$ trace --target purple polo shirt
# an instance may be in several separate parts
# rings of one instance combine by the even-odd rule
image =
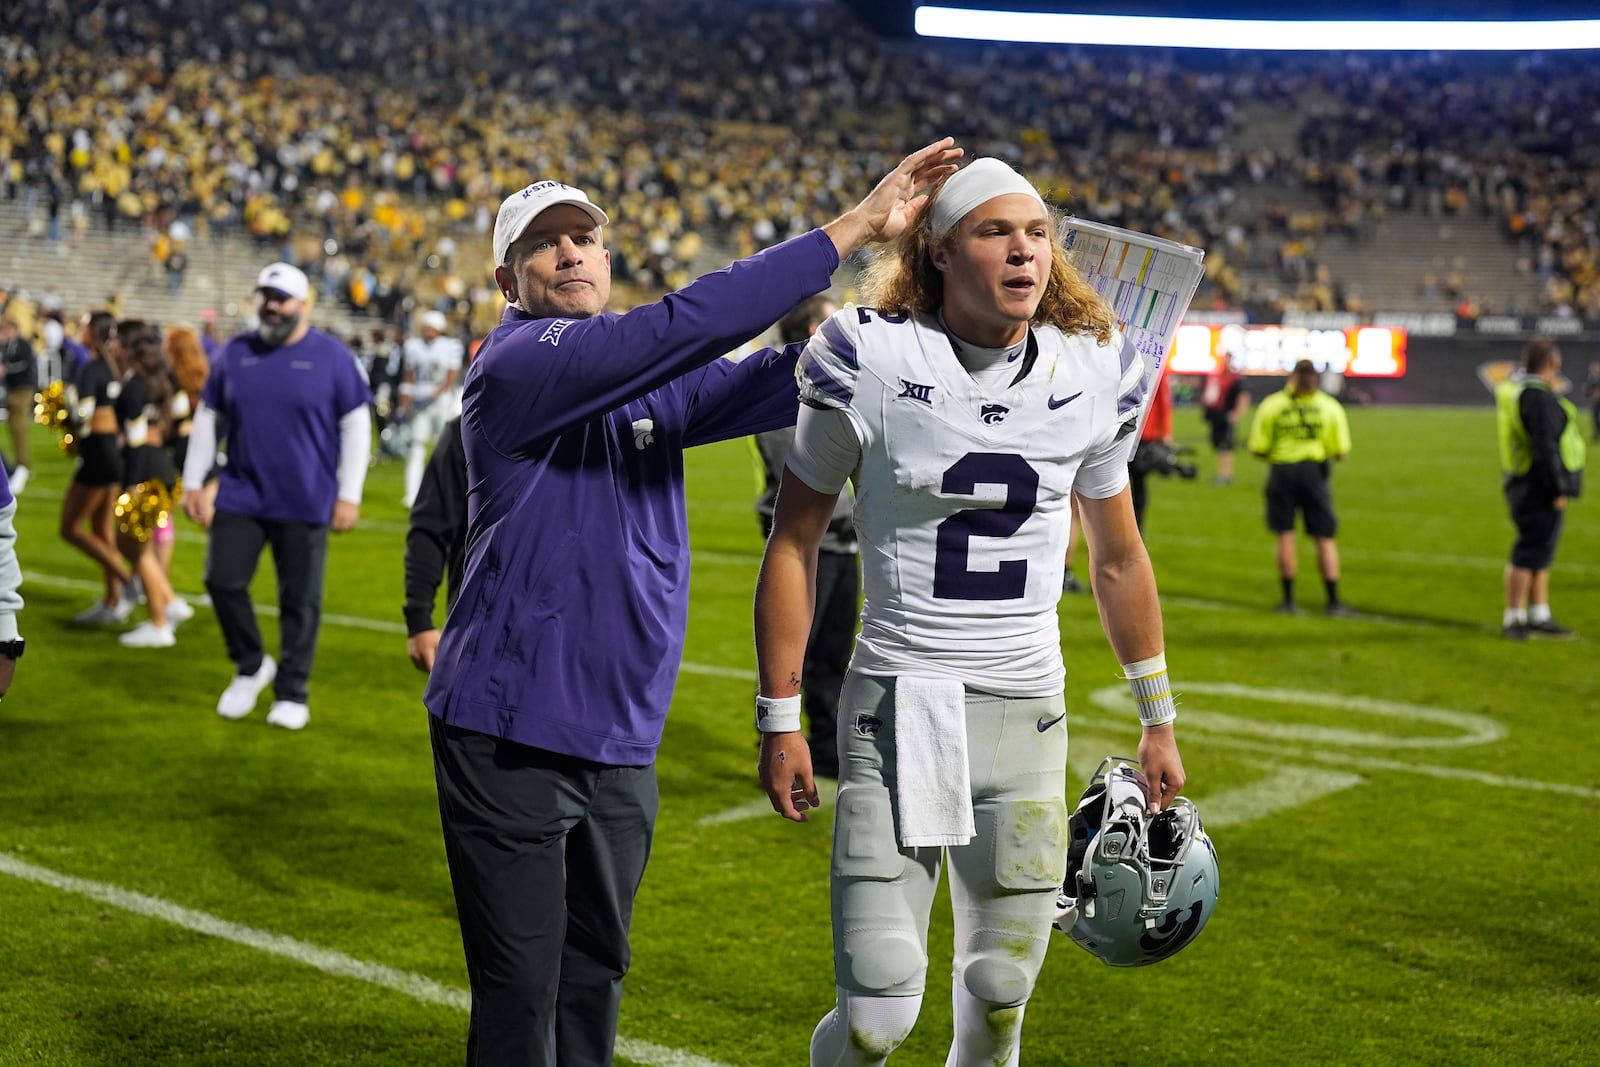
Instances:
[[[238,334],[217,350],[201,400],[219,415],[219,438],[226,439],[227,461],[221,472],[216,508],[262,520],[324,525],[330,523],[336,496],[341,417],[370,401],[370,390],[351,350],[329,334],[312,327],[300,341],[276,348],[266,346],[257,333]]]
[[[0,464],[0,509],[12,504],[14,500],[14,496],[9,486],[9,478],[3,464]]]
[[[676,682],[686,631],[690,566],[683,477],[683,448],[793,425],[798,406],[794,367],[801,345],[763,350],[737,364],[719,358],[768,327],[798,302],[826,288],[839,257],[827,235],[815,230],[704,277],[657,303],[583,320],[536,319],[512,308],[485,341],[465,379],[461,428],[468,469],[468,543],[464,580],[445,626],[424,699],[430,712],[452,725],[611,765],[648,765],[654,758]]]
[[[91,356],[89,351],[84,345],[67,336],[62,342],[61,350],[63,367],[62,376],[64,381],[75,384],[79,373],[90,361]]]

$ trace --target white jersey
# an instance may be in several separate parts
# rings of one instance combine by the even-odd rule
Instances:
[[[936,318],[887,316],[849,304],[812,336],[797,371],[805,407],[788,466],[817,492],[834,493],[851,477],[856,489],[855,519],[862,547],[865,609],[851,668],[865,674],[953,677],[977,689],[1010,697],[1046,696],[1062,692],[1064,681],[1057,614],[1070,521],[1070,493],[1101,499],[1122,491],[1146,388],[1143,360],[1119,331],[1103,347],[1090,335],[1067,335],[1053,327],[1036,328],[1018,367],[1027,373],[986,390],[963,368]]]
[[[424,400],[431,396],[445,381],[451,371],[456,371],[455,390],[460,388],[464,351],[462,343],[456,338],[439,335],[430,342],[420,337],[407,338],[404,347],[405,367],[411,379],[402,388],[404,395]]]

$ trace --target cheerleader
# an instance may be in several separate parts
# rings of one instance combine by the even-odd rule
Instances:
[[[123,322],[119,328],[127,369],[117,406],[123,422],[125,484],[129,491],[124,504],[148,523],[143,542],[136,537],[137,522],[119,534],[119,546],[143,584],[150,618],[118,638],[127,647],[169,647],[175,644],[175,626],[193,616],[193,608],[174,594],[161,556],[170,557],[174,536],[172,517],[178,478],[177,469],[165,444],[172,434],[175,383],[156,328],[141,322]],[[155,519],[140,504],[149,494],[165,492],[169,502],[165,514]]]
[[[89,313],[83,320],[82,341],[91,355],[77,377],[74,412],[79,463],[63,500],[59,530],[61,538],[94,560],[103,572],[106,593],[102,601],[73,617],[75,624],[117,623],[125,621],[134,606],[130,574],[116,548],[113,508],[122,474],[118,445],[120,436],[115,404],[121,389],[116,319],[106,311]]]

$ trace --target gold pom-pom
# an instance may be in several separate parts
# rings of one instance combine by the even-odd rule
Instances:
[[[157,528],[171,520],[174,500],[172,491],[160,480],[150,479],[124,492],[117,498],[114,509],[120,531],[140,544],[148,543]]]
[[[72,431],[71,413],[64,383],[57,380],[35,394],[34,418],[37,423],[56,431],[62,435],[58,442],[61,451],[69,455],[76,455],[76,439]]]

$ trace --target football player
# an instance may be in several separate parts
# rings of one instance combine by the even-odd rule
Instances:
[[[1151,810],[1167,807],[1183,785],[1155,580],[1131,507],[1127,468],[1148,386],[1144,363],[1103,300],[1069,263],[1055,235],[1057,220],[1030,183],[1001,161],[981,158],[936,186],[919,218],[864,278],[862,306],[846,305],[810,341],[797,370],[804,406],[781,486],[756,598],[761,779],[777,812],[799,822],[820,802],[797,712],[818,544],[846,480],[854,482],[866,605],[839,712],[840,781],[832,863],[832,916],[838,1001],[811,1038],[813,1067],[882,1064],[911,1031],[924,994],[927,925],[942,864],[948,856],[956,937],[952,1065],[1016,1064],[1023,1013],[1044,956],[1068,849],[1064,676],[1057,617],[1073,496],[1077,498],[1096,599],[1107,635],[1132,685],[1144,727],[1138,755],[1151,784]]]
[[[447,321],[443,313],[430,309],[419,316],[420,335],[406,341],[404,348],[404,378],[400,394],[402,417],[409,417],[410,439],[405,473],[403,506],[411,508],[421,485],[427,455],[447,423],[460,415],[464,347],[459,339],[446,335]]]

